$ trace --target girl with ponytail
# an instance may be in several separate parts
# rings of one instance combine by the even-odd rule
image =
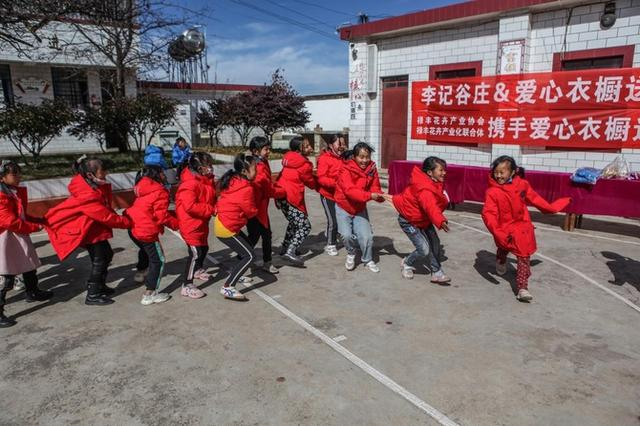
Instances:
[[[237,283],[255,259],[253,245],[241,230],[250,220],[258,214],[252,182],[256,175],[256,158],[250,155],[240,154],[235,157],[233,168],[225,173],[220,182],[220,195],[216,206],[217,214],[214,223],[214,231],[219,240],[237,254],[239,259],[233,267],[229,276],[220,291],[225,298],[236,300],[246,300],[245,296],[235,287]]]

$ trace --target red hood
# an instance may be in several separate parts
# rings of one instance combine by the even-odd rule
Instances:
[[[251,185],[250,181],[244,177],[236,176],[232,178],[228,188],[223,191],[227,194],[225,195],[230,195],[243,189]]]
[[[435,194],[441,194],[443,191],[444,183],[434,181],[430,176],[425,173],[418,167],[414,167],[412,171],[410,181],[410,185],[415,187],[417,191],[418,190],[423,190],[425,189]]]
[[[364,170],[357,164],[355,160],[350,160],[343,165],[352,173],[357,174],[363,176],[371,175],[375,172],[376,168],[375,162],[371,161]]]
[[[324,149],[321,155],[322,156],[329,156],[338,159],[342,159],[342,157],[333,152],[331,149]]]
[[[166,191],[166,189],[163,185],[156,181],[148,177],[143,177],[136,185],[134,189],[137,197],[142,197],[155,192],[160,191]]]
[[[95,200],[93,199],[101,200],[102,194],[98,189],[93,187],[87,182],[85,178],[80,175],[75,175],[71,180],[68,186],[69,193],[75,198],[79,199],[88,200]],[[111,188],[111,184],[104,184],[105,187]]]
[[[293,168],[297,168],[302,167],[305,163],[309,161],[308,158],[304,156],[298,152],[293,151],[289,151],[283,156],[282,163],[283,167]]]
[[[205,176],[198,173],[195,173],[188,168],[185,168],[181,173],[180,177],[181,181],[187,181],[194,180],[199,181],[205,184],[210,184],[215,180],[213,175],[209,176]]]

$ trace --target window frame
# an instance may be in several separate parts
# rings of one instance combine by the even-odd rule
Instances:
[[[51,67],[51,77],[54,100],[61,100],[67,104],[72,110],[87,110],[90,106],[89,88],[87,70],[83,68],[65,67]],[[67,89],[72,94],[66,93],[60,93],[61,85],[69,85]],[[62,78],[56,78],[63,73],[67,75]],[[82,75],[82,78],[75,77],[73,74]],[[75,102],[78,98],[82,101],[79,103]]]

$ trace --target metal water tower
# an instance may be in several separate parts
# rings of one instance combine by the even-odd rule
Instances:
[[[178,81],[184,83],[204,83],[208,82],[208,70],[206,34],[204,28],[199,26],[195,26],[185,31],[170,42],[168,49],[169,57],[169,71],[171,81]]]

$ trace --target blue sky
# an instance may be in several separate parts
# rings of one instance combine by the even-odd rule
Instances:
[[[340,40],[335,31],[336,27],[349,22],[356,23],[359,11],[368,14],[372,20],[440,6],[457,2],[452,0],[419,1],[413,0],[194,0],[172,1],[189,9],[205,12],[199,14],[193,23],[206,26],[208,35],[209,49],[210,81],[214,81],[214,73],[220,83],[260,84],[266,82],[276,68],[284,69],[285,78],[302,94],[347,92],[348,55],[346,42]]]

